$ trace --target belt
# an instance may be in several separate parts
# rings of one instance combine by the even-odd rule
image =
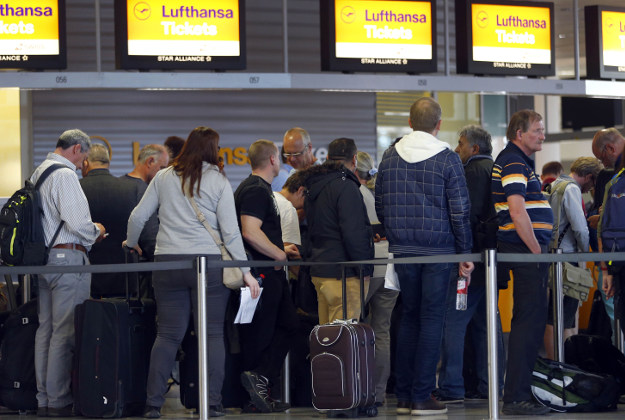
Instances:
[[[79,244],[68,243],[66,244],[58,244],[53,246],[53,248],[57,249],[61,248],[62,249],[69,249],[78,250],[83,252],[87,255],[87,251],[85,247]]]

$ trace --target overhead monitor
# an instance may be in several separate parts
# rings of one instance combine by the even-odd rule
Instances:
[[[392,1],[366,0],[320,0],[321,28],[322,70],[352,72],[360,71],[371,72],[399,72],[418,73],[437,72],[436,54],[436,35],[435,31],[436,13],[435,1],[396,0]]]
[[[31,69],[65,69],[67,65],[66,54],[65,21],[65,0],[3,0],[0,5],[0,68]]]
[[[457,73],[492,75],[541,76],[551,76],[555,74],[555,36],[553,20],[554,12],[554,3],[524,1],[456,0],[456,35]]]
[[[116,44],[116,68],[147,70],[153,69],[174,70],[214,70],[244,69],[246,64],[245,45],[245,37],[244,0],[115,0]]]
[[[585,6],[586,56],[587,78],[625,79],[625,8],[617,8],[601,6]]]

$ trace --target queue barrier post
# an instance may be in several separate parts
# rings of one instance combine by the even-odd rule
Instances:
[[[497,329],[498,305],[497,270],[496,266],[497,262],[496,253],[496,249],[488,249],[484,251],[486,279],[487,319],[488,370],[489,380],[489,418],[495,420],[499,418],[498,405],[499,395],[498,372],[497,347]]]
[[[614,330],[614,335],[616,343],[616,347],[622,352],[620,353],[625,353],[625,336],[621,328],[621,323],[619,319],[615,315]]]
[[[563,261],[558,261],[552,264],[552,280],[553,278],[551,294],[553,305],[553,323],[554,345],[554,356],[558,362],[564,363],[564,346],[563,307],[563,301],[564,297],[563,292]],[[562,254],[562,248],[554,249],[554,253],[558,254]]]
[[[198,411],[200,420],[208,420],[209,416],[209,393],[208,370],[208,358],[206,340],[207,336],[206,307],[206,257],[200,256],[196,259],[197,265],[197,290],[198,308],[197,325],[196,330],[198,345],[198,382],[199,402]]]
[[[291,377],[290,366],[290,351],[286,354],[283,366],[282,379],[282,392],[281,390],[282,397],[282,401],[291,404],[290,375]],[[291,285],[289,275],[289,267],[284,265],[285,276],[287,284],[289,289],[289,293],[291,293]]]

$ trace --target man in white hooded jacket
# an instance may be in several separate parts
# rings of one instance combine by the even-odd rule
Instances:
[[[410,125],[414,131],[405,136],[386,152],[380,165],[376,182],[376,212],[386,231],[389,247],[395,258],[433,255],[471,253],[472,239],[469,218],[470,204],[463,166],[459,157],[448,145],[435,137],[440,130],[442,110],[439,104],[431,98],[425,97],[414,102],[410,111]],[[396,393],[398,401],[397,414],[427,415],[447,412],[445,405],[431,398],[431,393],[436,387],[436,366],[439,359],[441,338],[445,313],[445,301],[454,263],[433,263],[429,264],[396,264],[395,268],[400,282],[403,308],[397,347],[402,350],[397,353],[396,366]],[[472,262],[460,263],[458,274],[468,277],[473,268]]]

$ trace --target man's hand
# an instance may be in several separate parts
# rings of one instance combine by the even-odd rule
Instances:
[[[534,254],[540,254],[542,251],[540,245],[537,240],[533,229],[531,220],[525,207],[525,197],[519,194],[509,195],[507,199],[511,219],[515,226],[518,235],[530,251]]]
[[[471,262],[461,262],[459,265],[459,276],[463,277],[470,278],[470,275],[474,269],[474,264]]]
[[[107,236],[105,227],[100,223],[94,222],[94,225],[99,229],[100,233],[98,237],[96,238],[96,242],[100,242],[101,241]]]
[[[607,299],[612,298],[615,294],[615,289],[613,280],[613,276],[604,271],[602,287]]]
[[[594,215],[589,217],[588,217],[587,221],[589,225],[589,227],[596,230],[598,226],[600,216],[598,215]]]
[[[297,247],[295,244],[285,244],[284,246],[284,250],[289,260],[292,260],[301,259],[301,256]]]

